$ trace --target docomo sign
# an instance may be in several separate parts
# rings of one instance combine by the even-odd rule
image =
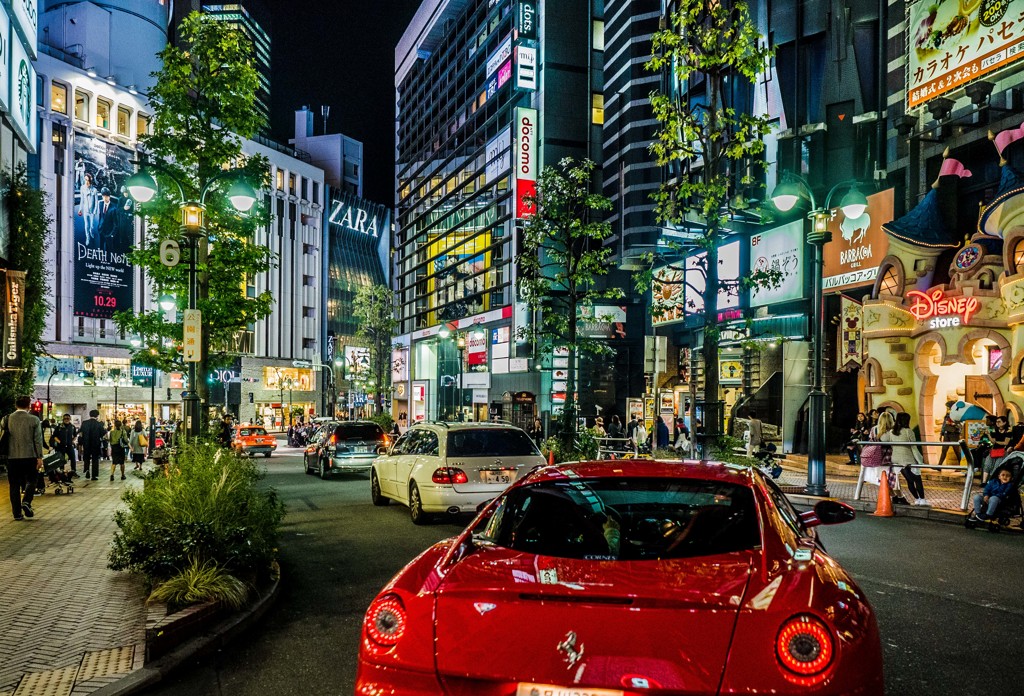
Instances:
[[[534,203],[527,203],[524,198],[536,196],[537,156],[537,126],[538,114],[537,110],[530,108],[516,108],[515,113],[516,161],[514,172],[516,179],[516,218],[525,218],[531,216],[537,211]]]
[[[907,293],[907,299],[913,299],[913,304],[908,308],[912,315],[919,321],[932,320],[928,323],[930,328],[944,328],[958,326],[969,323],[970,319],[977,311],[979,307],[979,300],[974,297],[945,297],[943,289],[935,289],[928,292],[912,291]]]

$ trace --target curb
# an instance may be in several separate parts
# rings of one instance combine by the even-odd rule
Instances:
[[[235,637],[257,622],[276,601],[279,595],[281,581],[279,577],[267,592],[259,598],[257,602],[247,609],[224,619],[208,631],[194,637],[158,659],[91,693],[90,696],[126,696],[137,693],[161,681],[177,668],[188,660],[206,655],[222,647]]]

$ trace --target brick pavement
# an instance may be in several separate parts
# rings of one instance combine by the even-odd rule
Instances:
[[[6,475],[0,475],[0,594],[0,624],[3,636],[0,646],[0,696],[84,696],[142,667],[146,624],[145,591],[142,579],[107,569],[107,553],[116,528],[112,518],[125,487],[141,487],[142,481],[129,472],[128,480],[87,482],[77,478],[75,494],[55,496],[51,489],[34,500],[35,519],[13,522],[9,507]]]

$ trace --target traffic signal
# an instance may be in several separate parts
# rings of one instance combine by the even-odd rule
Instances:
[[[217,382],[216,375],[212,373],[208,375],[207,380],[208,384],[214,385]]]
[[[43,408],[43,403],[39,400],[35,400],[30,407],[30,413],[38,417],[42,418]]]

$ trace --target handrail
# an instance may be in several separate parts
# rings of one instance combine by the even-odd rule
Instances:
[[[962,439],[958,441],[914,441],[910,442],[902,441],[893,441],[863,440],[853,442],[860,447],[866,445],[895,446],[924,446],[959,447],[967,466],[937,464],[933,465],[925,464],[924,468],[943,470],[948,469],[966,472],[964,490],[962,496],[960,509],[966,511],[968,506],[975,473],[975,465],[973,453],[968,446],[966,441]],[[865,466],[861,464],[854,496],[854,500],[860,500],[864,482],[864,474]]]

